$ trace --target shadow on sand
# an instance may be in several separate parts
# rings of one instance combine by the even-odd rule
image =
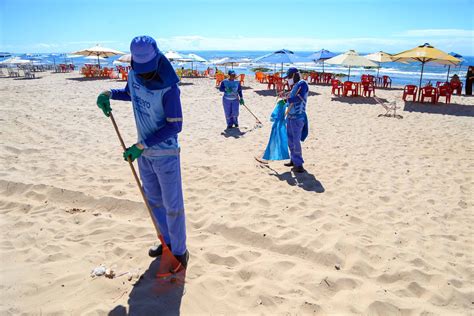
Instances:
[[[353,97],[349,96],[348,97],[342,96],[332,96],[331,101],[336,101],[351,104],[351,105],[356,104],[381,104],[373,97],[367,97],[357,96]],[[377,98],[379,101],[383,103],[388,102],[388,100],[383,98]]]
[[[100,80],[101,81],[108,80],[121,81],[117,79],[111,79],[107,77],[77,77],[75,78],[66,78],[66,80],[79,81],[81,82],[86,81],[96,81]],[[120,80],[122,81],[125,83],[127,82],[124,80]]]
[[[268,96],[277,97],[277,93],[276,90],[257,90],[254,92],[261,96]],[[313,91],[309,91],[308,96],[312,96],[321,95],[318,93]]]
[[[186,272],[184,269],[173,277],[163,279],[155,277],[161,260],[157,259],[152,261],[148,269],[135,284],[129,295],[128,304],[128,313],[126,307],[122,305],[118,305],[107,314],[110,316],[138,315],[167,315],[171,316],[180,315],[180,309],[182,297],[184,294]]]
[[[474,117],[474,106],[471,106],[453,103],[447,104],[440,103],[436,104],[425,103],[425,104],[410,102],[405,102],[404,111],[413,112],[448,115],[459,116]]]
[[[265,164],[261,163],[261,166],[267,168],[271,171],[270,175],[277,177],[281,181],[285,181],[291,186],[296,186],[306,191],[312,192],[321,193],[325,192],[325,189],[320,181],[316,179],[314,175],[308,172],[307,170],[303,173],[296,173],[289,171],[280,174],[275,170],[268,165],[270,164]]]

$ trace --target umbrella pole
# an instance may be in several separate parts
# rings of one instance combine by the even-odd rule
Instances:
[[[283,61],[281,64],[281,73],[283,73]]]
[[[323,73],[324,75],[324,59],[322,62]]]
[[[450,66],[449,64],[448,68],[447,77],[446,81],[448,82],[449,80]]]
[[[98,65],[100,71],[100,62],[99,55],[97,55],[98,61]]]
[[[350,71],[351,67],[349,65],[348,79],[349,82],[350,80]]]
[[[418,99],[419,101],[421,94],[421,89],[422,79],[424,67],[425,62],[422,62],[422,66],[420,78],[419,84]]]

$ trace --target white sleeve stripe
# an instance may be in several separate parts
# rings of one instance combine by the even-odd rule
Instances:
[[[184,120],[181,118],[167,118],[165,119],[169,122],[181,122]]]

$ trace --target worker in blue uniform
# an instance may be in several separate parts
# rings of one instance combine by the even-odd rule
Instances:
[[[162,53],[158,48],[155,40],[148,36],[137,36],[132,41],[130,46],[131,56],[131,68],[125,88],[121,89],[112,89],[101,93],[97,100],[97,105],[101,108],[105,115],[109,116],[112,110],[109,99],[128,101],[132,102],[138,137],[137,143],[127,149],[123,154],[124,159],[138,160],[140,176],[145,194],[152,209],[155,220],[158,224],[165,241],[178,261],[186,268],[189,256],[186,244],[185,217],[180,166],[180,147],[178,141],[178,134],[182,129],[183,118],[180,98],[179,79],[167,58]],[[152,247],[149,251],[150,257],[159,257],[162,253],[162,245]]]
[[[225,116],[226,117],[227,129],[234,127],[239,127],[238,119],[239,115],[239,104],[244,104],[244,101],[240,81],[236,80],[236,74],[234,70],[229,70],[228,74],[229,78],[222,81],[220,85],[219,90],[224,93],[223,98],[223,104]]]
[[[287,126],[288,144],[290,151],[290,162],[285,164],[285,166],[293,167],[292,170],[297,173],[301,173],[305,172],[303,165],[304,161],[302,153],[301,141],[304,141],[308,134],[308,122],[306,112],[306,106],[309,89],[307,82],[301,79],[301,75],[296,68],[292,67],[287,70],[285,78],[286,78],[291,90],[286,96],[285,99],[288,107],[287,112]]]

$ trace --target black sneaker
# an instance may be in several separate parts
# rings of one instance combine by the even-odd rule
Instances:
[[[163,249],[161,243],[159,246],[155,245],[150,248],[148,253],[150,257],[155,258],[161,256],[162,254]],[[171,251],[171,245],[169,244],[167,244],[168,247]]]
[[[304,173],[306,170],[302,167],[304,166],[296,166],[292,168],[292,171],[296,173]]]
[[[239,128],[239,125],[238,124],[234,124],[235,129],[236,128]]]
[[[189,258],[189,253],[187,249],[186,252],[182,255],[175,255],[175,257],[182,265],[185,269],[187,266],[187,265]]]
[[[290,162],[284,164],[284,166],[290,167],[294,166],[294,164],[290,159]]]

